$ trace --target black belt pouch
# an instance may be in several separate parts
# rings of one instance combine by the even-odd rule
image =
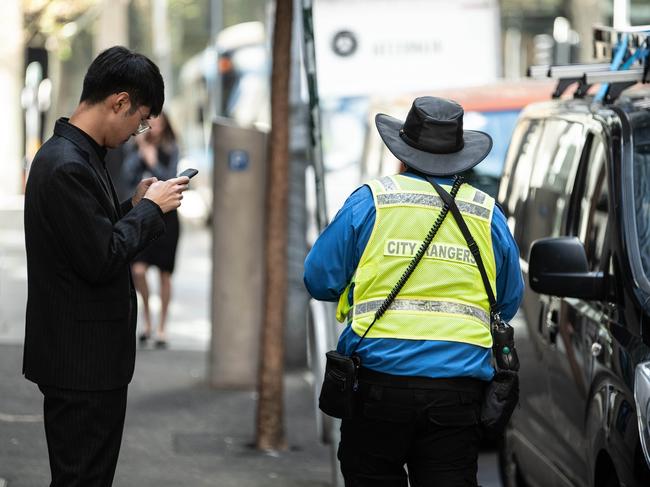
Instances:
[[[360,364],[360,359],[356,355],[352,357],[343,355],[334,350],[326,352],[326,366],[324,378],[319,398],[319,408],[326,414],[335,418],[348,419],[353,417],[355,400],[355,394],[357,387],[357,375]]]

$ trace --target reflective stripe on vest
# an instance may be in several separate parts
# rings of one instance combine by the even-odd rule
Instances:
[[[470,315],[483,322],[488,327],[490,323],[489,313],[486,313],[483,309],[465,304],[443,301],[395,299],[387,310],[410,310],[408,311],[439,312],[460,315]],[[347,317],[351,319],[353,314],[360,315],[370,313],[375,313],[380,307],[384,300],[379,300],[365,302],[353,307]]]
[[[489,326],[489,304],[477,266],[453,217],[449,214],[412,275],[384,315],[370,330],[366,337],[454,341],[489,347],[492,342]],[[442,207],[442,201],[427,181],[402,175],[381,178],[369,183],[373,196],[376,210],[375,225],[351,283],[340,297],[337,315],[339,321],[349,320],[355,333],[362,336],[371,322],[375,313],[416,254]],[[496,295],[496,268],[491,239],[491,223],[494,201],[492,197],[464,183],[455,199],[480,250],[492,288]],[[353,285],[353,308],[348,302],[349,289]]]

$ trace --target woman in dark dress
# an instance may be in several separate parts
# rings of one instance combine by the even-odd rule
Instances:
[[[132,264],[132,272],[135,285],[142,299],[145,322],[143,331],[138,338],[143,346],[152,335],[152,322],[149,301],[149,291],[146,276],[149,266],[158,267],[160,276],[160,294],[161,306],[160,319],[155,342],[157,348],[167,347],[166,322],[171,295],[171,276],[174,270],[176,250],[180,231],[178,215],[175,210],[164,215],[166,230],[162,236],[153,242],[135,257]],[[176,177],[179,153],[175,135],[167,117],[164,112],[150,121],[151,130],[136,138],[136,145],[133,150],[125,159],[123,167],[125,182],[130,184],[143,178],[153,176],[161,180],[165,180]]]

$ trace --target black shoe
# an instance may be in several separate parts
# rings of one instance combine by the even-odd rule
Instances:
[[[155,348],[160,349],[164,349],[168,348],[168,344],[166,340],[158,339],[155,342]]]
[[[147,345],[146,344],[150,337],[150,335],[145,333],[141,333],[138,337],[138,340],[141,346]]]

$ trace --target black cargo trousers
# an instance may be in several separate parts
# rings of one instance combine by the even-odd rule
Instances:
[[[359,391],[355,414],[352,419],[343,420],[338,455],[346,487],[408,487],[406,466],[411,487],[446,487],[477,486],[477,465],[480,436],[479,422],[482,397],[486,382],[470,378],[440,379],[394,376],[360,368]]]

